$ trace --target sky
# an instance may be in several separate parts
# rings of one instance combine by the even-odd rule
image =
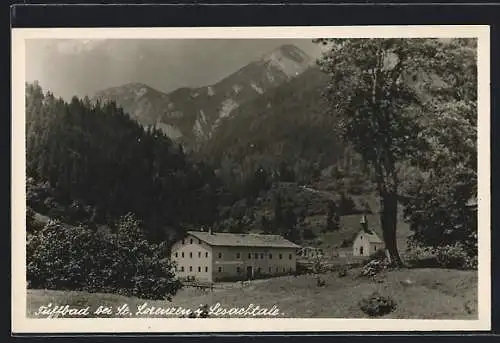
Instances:
[[[68,99],[75,95],[81,97],[87,95],[91,96],[100,90],[133,82],[143,83],[156,89],[167,93],[181,87],[198,87],[212,84],[225,77],[252,61],[284,44],[294,44],[312,57],[319,57],[320,47],[308,39],[240,39],[236,40],[220,39],[147,39],[84,40],[38,39],[26,41],[26,82],[32,82],[37,80],[45,91],[49,90],[58,96]]]

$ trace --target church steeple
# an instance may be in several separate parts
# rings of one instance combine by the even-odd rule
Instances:
[[[368,224],[366,216],[367,215],[363,215],[360,220],[360,224],[363,231],[368,232]]]

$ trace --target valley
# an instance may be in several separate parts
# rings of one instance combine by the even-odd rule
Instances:
[[[334,49],[318,61],[293,44],[281,45],[211,84],[185,87],[166,92],[136,81],[99,90],[93,96],[64,100],[36,83],[26,85],[26,202],[28,312],[31,316],[43,303],[68,302],[71,306],[128,303],[134,306],[146,301],[157,306],[177,305],[190,307],[224,302],[224,306],[243,306],[245,302],[268,304],[277,302],[288,318],[359,318],[372,317],[434,319],[438,318],[469,319],[477,316],[477,209],[469,202],[477,198],[475,93],[472,88],[474,43],[464,40],[413,42],[390,39],[362,41],[373,48],[365,51],[357,40],[347,40],[346,47],[359,55]],[[215,242],[201,244],[225,247],[224,242],[252,237],[279,237],[290,244],[323,252],[317,259],[266,251],[274,266],[257,267],[265,253],[252,251],[244,264],[238,250],[234,261],[222,259],[224,248],[210,256],[208,252],[186,250],[186,258],[205,257],[204,262],[179,265],[174,262],[175,245],[188,240],[189,231],[201,231]],[[249,282],[217,282],[212,293],[184,287],[189,279],[179,278],[180,272],[210,273],[210,279],[214,273],[245,272]],[[364,234],[369,249],[355,245]],[[371,51],[387,50],[372,61]],[[287,255],[292,268],[277,260]],[[360,303],[367,298],[375,312]],[[448,58],[434,61],[437,52]],[[413,68],[412,53],[420,58]]]

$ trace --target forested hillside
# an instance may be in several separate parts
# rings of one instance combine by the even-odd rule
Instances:
[[[44,94],[39,84],[26,85],[26,131],[28,192],[28,205],[38,212],[57,217],[65,217],[74,212],[74,218],[60,218],[75,224],[81,221],[112,226],[120,216],[130,212],[141,219],[150,239],[164,239],[181,232],[183,222],[200,225],[213,222],[216,211],[215,193],[218,186],[213,171],[201,162],[194,163],[185,155],[180,147],[175,144],[159,130],[152,128],[145,130],[113,103],[93,104],[87,99],[73,98],[69,104],[49,93]]]

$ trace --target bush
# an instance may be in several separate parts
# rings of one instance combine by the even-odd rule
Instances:
[[[387,259],[387,257],[385,249],[380,249],[378,250],[369,256],[369,261],[377,260],[378,261],[383,261]]]
[[[468,251],[465,245],[457,242],[453,245],[449,245],[441,247],[438,247],[434,249],[436,256],[437,261],[441,266],[446,268],[465,269],[477,269],[477,255],[471,255]]]
[[[49,222],[44,229],[30,236],[27,242],[27,272],[28,288],[36,288],[111,293],[148,299],[170,299],[181,287],[181,282],[175,278],[171,263],[164,259],[165,251],[163,246],[149,243],[138,234],[136,224],[132,216],[127,216],[120,222],[118,234],[110,234],[98,232],[81,227],[73,228],[65,228],[56,222]]]
[[[469,244],[457,242],[455,244],[433,247],[412,246],[406,253],[405,258],[409,264],[415,267],[439,267],[457,269],[477,269],[477,252],[473,249],[471,249]]]
[[[396,305],[395,301],[391,298],[387,296],[383,296],[377,292],[375,292],[370,296],[363,299],[359,302],[359,306],[362,311],[366,314],[371,317],[377,317],[385,315],[390,313],[396,309]]]
[[[389,267],[389,263],[388,259],[382,260],[373,259],[364,265],[361,271],[361,276],[371,277],[375,277],[378,274]]]
[[[420,247],[416,246],[414,247],[410,247],[406,252],[404,257],[406,261],[410,266],[415,267],[423,268],[434,267],[439,267],[440,265],[437,260],[436,256],[432,248],[428,247]]]

